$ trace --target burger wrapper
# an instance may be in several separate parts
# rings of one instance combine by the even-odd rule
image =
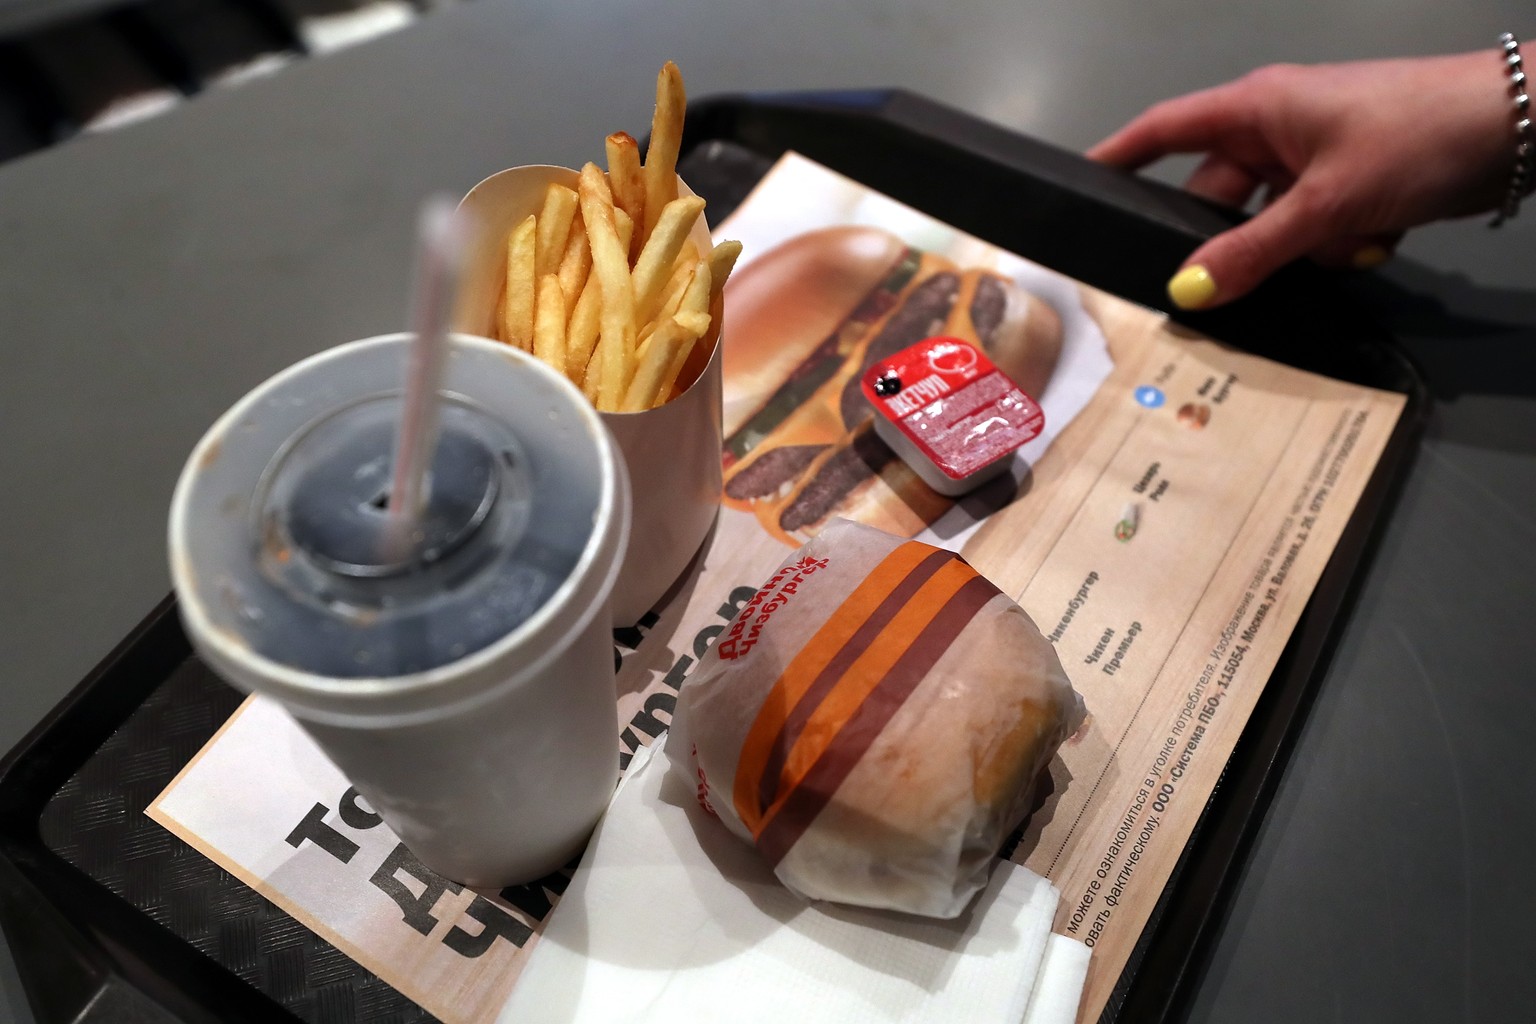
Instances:
[[[785,886],[807,898],[949,918],[959,915],[986,883],[1002,845],[1030,811],[1035,783],[1063,740],[1079,726],[1084,711],[1052,647],[1021,608],[953,553],[839,519],[790,557],[720,636],[682,686],[667,749],[674,766],[687,777],[705,811],[759,851]]]
[[[705,340],[714,343],[706,368],[684,393],[656,409],[633,413],[600,413],[625,460],[631,482],[633,509],[630,541],[612,599],[615,628],[631,626],[653,608],[685,570],[709,532],[718,513],[721,491],[722,400],[720,324],[713,324]],[[454,329],[491,338],[503,278],[505,237],[517,223],[541,209],[546,188],[552,181],[576,189],[579,173],[569,168],[531,164],[502,171],[478,183],[459,204],[475,225]],[[703,216],[690,237],[702,254],[713,245]],[[680,181],[680,195],[693,193]]]

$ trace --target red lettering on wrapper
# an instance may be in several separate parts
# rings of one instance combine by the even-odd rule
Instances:
[[[697,799],[702,809],[711,817],[718,818],[718,814],[712,806],[709,800],[710,789],[707,777],[703,769],[698,763],[698,751],[695,743],[691,747],[691,759],[695,766],[697,778]]]
[[[805,557],[792,564],[781,568],[748,602],[724,634],[716,641],[715,648],[721,659],[736,660],[745,656],[757,642],[764,627],[774,612],[785,605],[798,591],[805,578],[828,566],[830,560]]]

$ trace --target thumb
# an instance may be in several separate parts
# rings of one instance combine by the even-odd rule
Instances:
[[[1185,310],[1214,307],[1245,295],[1281,266],[1310,252],[1338,232],[1338,217],[1316,188],[1301,181],[1250,220],[1207,241],[1193,253],[1169,282],[1168,293],[1174,304]]]

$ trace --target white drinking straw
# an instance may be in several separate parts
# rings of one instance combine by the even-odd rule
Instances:
[[[436,447],[439,405],[439,390],[448,332],[464,259],[465,232],[452,200],[445,196],[434,196],[425,201],[419,218],[412,315],[413,338],[408,352],[403,403],[387,512],[386,561],[396,563],[409,559],[420,540],[420,522],[425,496],[425,476]]]

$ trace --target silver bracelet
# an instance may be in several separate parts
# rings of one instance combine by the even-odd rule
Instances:
[[[1499,37],[1513,99],[1516,138],[1515,160],[1508,189],[1489,227],[1497,227],[1517,214],[1522,200],[1536,188],[1536,134],[1530,116],[1530,99],[1526,87],[1527,77],[1523,70],[1518,40],[1512,33],[1506,32]]]

